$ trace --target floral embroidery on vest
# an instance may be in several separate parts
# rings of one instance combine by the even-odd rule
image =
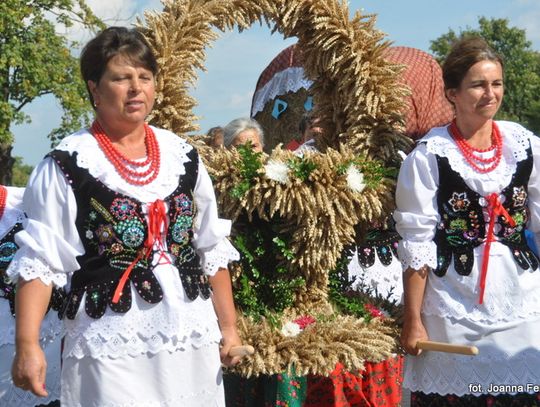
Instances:
[[[90,175],[86,169],[79,168],[76,164],[76,153],[72,156],[63,151],[54,151],[50,155],[58,164],[68,179],[74,191],[78,207],[76,225],[86,253],[77,259],[82,268],[75,272],[71,281],[71,290],[65,312],[66,317],[73,320],[86,293],[86,299],[84,305],[86,313],[93,318],[100,318],[108,307],[119,313],[126,313],[131,307],[132,301],[131,284],[142,299],[151,304],[159,303],[163,298],[163,291],[153,272],[152,260],[153,252],[147,258],[145,244],[148,234],[148,227],[143,210],[143,204],[136,199],[115,192]],[[193,300],[200,295],[204,298],[208,298],[210,294],[209,283],[201,268],[199,259],[192,245],[193,232],[192,228],[195,211],[192,199],[192,191],[197,175],[197,160],[196,151],[192,150],[188,155],[191,161],[186,163],[186,175],[179,180],[179,185],[172,194],[164,199],[169,208],[166,240],[170,253],[174,255],[174,264],[177,268],[184,288],[189,299]],[[131,266],[132,270],[117,302],[112,300],[121,276]]]
[[[22,223],[16,223],[13,227],[0,241],[0,298],[3,298],[9,301],[10,309],[13,316],[15,316],[15,306],[16,284],[9,282],[9,281],[6,275],[6,271],[14,257],[16,252],[19,248],[17,244],[14,241],[15,234],[22,230]],[[60,310],[65,299],[65,293],[63,289],[55,288],[54,287],[48,309]]]
[[[437,245],[437,267],[433,272],[438,276],[444,276],[453,258],[455,271],[461,275],[470,275],[474,262],[473,249],[483,243],[486,239],[487,209],[486,199],[469,188],[459,174],[453,170],[445,157],[437,156],[438,165],[440,174],[445,174],[445,182],[440,185],[437,197],[440,219],[434,239]],[[519,162],[511,181],[500,193],[502,204],[516,223],[513,228],[504,216],[499,216],[496,221],[494,233],[498,241],[510,247],[515,260],[521,268],[526,269],[531,268],[535,270],[538,268],[538,260],[528,246],[524,235],[525,227],[529,217],[527,205],[528,201],[527,186],[532,167],[532,153],[529,147],[527,159]]]

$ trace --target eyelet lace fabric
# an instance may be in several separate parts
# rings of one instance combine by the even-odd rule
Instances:
[[[165,295],[162,301],[154,305],[144,302],[132,285],[132,308],[126,313],[120,315],[108,308],[102,318],[92,319],[84,311],[84,298],[75,320],[64,320],[66,334],[64,353],[66,357],[83,358],[89,356],[95,358],[115,358],[145,354],[154,354],[163,350],[173,351],[190,347],[198,347],[218,342],[221,336],[216,316],[211,299],[205,300],[199,297],[192,302],[186,298],[178,270],[173,264],[161,260],[161,253],[155,252],[154,257],[154,273]],[[169,131],[154,128],[161,152],[161,163],[159,176],[151,183],[142,187],[129,184],[122,179],[104,156],[93,136],[84,130],[63,140],[58,149],[70,152],[77,151],[77,163],[106,186],[142,202],[153,202],[159,197],[165,197],[176,189],[180,177],[186,173],[184,165],[189,159],[187,153],[193,148],[184,141]],[[204,261],[203,266],[206,273],[213,274],[221,267],[226,268],[230,260],[237,259],[239,255],[226,238],[230,229],[230,221],[218,219],[214,212],[213,191],[207,172],[199,170],[199,180],[194,192],[201,200],[198,210],[205,223],[197,232],[197,241],[193,243],[199,255]],[[23,247],[12,264],[14,278],[17,274],[28,280],[39,278],[46,283],[69,287],[71,274],[66,271],[52,269],[47,260],[35,256],[35,249]],[[75,238],[58,243],[54,240],[41,238],[42,253],[54,253],[61,247],[72,249],[71,254],[62,253],[65,257],[78,255],[77,248],[81,239]],[[63,237],[56,229],[71,228],[69,236],[79,236],[73,232],[76,211],[75,207],[69,214],[70,221],[64,219],[62,224],[54,229],[55,233]],[[48,171],[60,171],[53,164]],[[212,249],[197,249],[197,242],[202,247],[211,247]],[[73,259],[67,259],[66,263],[73,264]]]
[[[2,321],[2,328],[0,331],[0,346],[7,345],[15,345],[15,319],[11,313],[8,301],[0,299],[0,321]],[[46,346],[58,338],[62,336],[62,323],[55,312],[49,312],[42,322],[40,332],[40,341],[42,346]]]
[[[486,289],[482,306],[478,303],[479,293],[479,287],[478,282],[482,259],[482,247],[475,249],[475,265],[469,276],[459,276],[451,265],[444,278],[429,275],[422,308],[422,312],[427,315],[437,315],[449,318],[463,319],[491,325],[523,318],[529,318],[536,315],[540,315],[540,282],[538,278],[538,272],[531,269],[523,270],[516,265],[507,247],[499,243],[494,243],[492,247],[492,258],[489,264],[486,282]]]
[[[81,403],[69,404],[74,407],[168,407],[189,406],[221,407],[223,407],[221,403],[216,403],[216,393],[204,390],[184,396],[179,396],[175,398],[171,398],[154,402],[143,403],[138,399],[130,398],[128,394],[124,403],[113,403],[111,402],[107,403],[91,404],[85,403],[84,406]]]
[[[503,138],[503,150],[500,164],[492,171],[481,175],[484,180],[499,181],[506,180],[502,183],[507,184],[514,173],[518,162],[527,159],[527,150],[532,133],[516,123],[508,122],[497,122],[501,131]],[[479,175],[467,162],[464,158],[461,152],[447,131],[447,127],[440,127],[431,130],[422,140],[426,142],[427,151],[438,156],[447,158],[453,170],[457,172],[466,180],[477,178]]]
[[[61,385],[60,372],[61,368],[60,363],[60,356],[58,353],[58,363],[53,363],[49,362],[47,366],[46,386],[49,394],[47,397],[43,398],[35,396],[31,392],[20,389],[12,385],[6,386],[6,391],[2,396],[0,402],[2,406],[17,407],[40,406],[44,406],[60,398],[60,391]]]
[[[404,270],[411,268],[418,271],[424,267],[427,266],[433,269],[437,267],[437,250],[436,245],[433,241],[421,242],[401,240],[398,244],[397,253],[398,251],[398,257],[402,264]]]
[[[296,92],[302,88],[307,89],[314,83],[310,80],[305,78],[304,73],[304,69],[300,67],[290,67],[274,75],[271,80],[267,82],[264,86],[255,93],[254,98],[251,115],[252,117],[256,114],[264,109],[264,107],[269,100],[273,100],[276,96],[285,94],[289,92]]]
[[[206,274],[211,276],[215,275],[219,268],[226,266],[230,261],[236,261],[240,259],[240,256],[238,252],[227,239],[223,239],[211,250],[206,252],[202,252],[201,257],[201,261],[203,270]]]
[[[366,285],[374,290],[376,294],[393,301],[400,301],[403,293],[402,282],[402,267],[400,261],[396,258],[392,256],[392,262],[387,266],[383,265],[377,257],[372,267],[365,268],[359,263],[357,253],[355,252],[348,266],[349,278],[355,278],[354,285]]]
[[[57,149],[70,152],[82,151],[86,154],[77,154],[77,165],[82,168],[87,169],[92,176],[107,185],[114,185],[117,192],[135,197],[143,202],[152,202],[155,196],[163,195],[163,191],[167,191],[166,196],[177,187],[179,177],[185,173],[185,168],[183,164],[190,160],[187,153],[193,148],[176,135],[165,130],[153,128],[160,147],[161,163],[159,174],[155,180],[143,188],[130,184],[124,180],[109,161],[104,159],[95,159],[103,154],[97,142],[91,134],[86,131],[81,131],[72,136],[65,139],[58,145]],[[147,170],[145,166],[141,171]]]
[[[11,281],[15,281],[19,278],[28,281],[39,278],[44,284],[49,285],[53,284],[58,287],[64,287],[67,283],[67,274],[57,271],[50,267],[46,260],[36,256],[30,247],[23,246],[19,250],[17,255],[11,263],[6,272]]]
[[[162,351],[169,351],[184,350],[191,346],[198,348],[213,343],[218,343],[221,337],[211,300],[203,300],[199,298],[192,302],[188,308],[177,303],[178,299],[170,301],[166,298],[160,303],[150,306],[136,296],[132,289],[134,301],[132,308],[125,316],[121,316],[108,309],[102,318],[95,320],[88,316],[83,309],[79,311],[75,320],[64,320],[67,333],[65,339],[64,356],[69,357],[82,358],[88,356],[97,359],[107,357],[116,358],[129,356],[133,357],[147,353],[155,354]]]
[[[481,353],[473,357],[467,356],[457,356],[452,354],[440,352],[425,352],[412,363],[412,357],[408,358],[405,364],[404,379],[403,387],[407,388],[413,391],[421,391],[425,393],[452,394],[459,396],[470,393],[468,385],[479,384],[486,393],[490,384],[503,385],[518,385],[523,386],[528,383],[538,383],[538,366],[540,366],[540,352],[530,349],[513,357],[510,362],[507,354],[497,349],[485,354]]]

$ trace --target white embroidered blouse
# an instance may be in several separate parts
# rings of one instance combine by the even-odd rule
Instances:
[[[433,238],[440,218],[436,197],[439,183],[444,181],[444,174],[439,174],[436,155],[447,158],[452,169],[458,173],[469,187],[484,197],[492,193],[499,193],[509,184],[519,162],[527,158],[527,149],[531,144],[534,163],[528,186],[530,220],[527,226],[535,235],[536,241],[540,243],[540,139],[517,123],[497,121],[503,138],[503,150],[500,164],[491,173],[479,174],[467,163],[445,127],[433,128],[403,162],[400,172],[396,194],[397,211],[393,212],[397,230],[403,238],[398,248],[399,257],[405,269],[410,267],[417,270],[424,266],[435,268],[437,263],[437,253]],[[484,305],[478,305],[478,282],[484,244],[474,248],[474,268],[469,276],[459,276],[453,268],[453,260],[444,278],[429,276],[424,298],[422,313],[462,318],[494,324],[521,317],[526,318],[540,313],[540,284],[539,271],[523,270],[516,265],[509,248],[501,243],[495,241],[491,247],[490,259]]]
[[[187,350],[219,341],[220,334],[212,302],[199,297],[193,301],[187,299],[175,266],[162,261],[158,263],[160,255],[156,252],[154,259],[154,273],[164,291],[164,299],[156,304],[148,304],[135,293],[132,286],[133,300],[132,309],[125,314],[117,314],[109,308],[101,319],[91,319],[81,307],[74,320],[63,320],[66,331],[64,357],[116,358],[164,351]],[[84,250],[75,225],[77,207],[73,191],[58,165],[50,158],[46,158],[35,169],[28,184],[25,201],[29,219],[27,227],[16,236],[20,249],[8,270],[10,277],[28,280],[39,278],[45,283],[69,287],[71,275],[80,268],[76,259]],[[187,154],[193,147],[169,131],[153,127],[161,152],[160,171],[156,179],[146,186],[133,185],[124,181],[103,154],[94,138],[86,129],[64,139],[56,149],[77,153],[77,165],[88,170],[90,174],[111,189],[148,204],[167,196],[177,187],[179,179],[185,172],[184,163],[189,159]],[[220,267],[226,267],[230,260],[238,259],[239,255],[227,239],[230,232],[230,221],[218,218],[216,201],[211,180],[203,164],[199,159],[197,183],[193,195],[198,211],[194,224],[193,246],[200,257],[204,273],[214,275]]]

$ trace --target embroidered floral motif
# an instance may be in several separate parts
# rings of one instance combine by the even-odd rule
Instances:
[[[467,229],[467,224],[466,220],[462,219],[455,219],[450,222],[450,229],[457,230],[463,230]]]
[[[454,192],[452,195],[452,198],[448,201],[454,211],[458,212],[465,211],[467,210],[470,204],[470,200],[467,197],[467,192],[459,193]]]
[[[176,213],[173,218],[174,219],[171,228],[171,236],[170,249],[172,254],[177,257],[176,261],[177,265],[193,260],[195,256],[195,253],[192,247],[189,243],[193,234],[193,227],[194,205],[192,200],[186,194],[182,193],[173,197],[176,209]]]
[[[522,185],[518,187],[514,187],[513,190],[513,194],[512,198],[514,202],[512,207],[523,207],[526,203],[527,197],[527,193]]]
[[[437,199],[441,220],[438,224],[434,240],[437,245],[437,269],[433,272],[438,276],[443,276],[452,262],[457,273],[461,275],[470,275],[474,262],[473,249],[485,241],[487,232],[487,225],[490,220],[490,209],[487,200],[469,188],[458,173],[453,170],[446,159],[438,158],[439,172],[446,174],[445,183],[441,184]],[[530,250],[526,243],[524,235],[524,225],[528,222],[527,195],[527,182],[532,166],[532,159],[530,155],[528,159],[519,163],[511,184],[505,187],[499,194],[501,203],[515,222],[515,226],[511,226],[508,219],[501,215],[496,217],[493,232],[499,242],[510,247],[516,261],[522,269],[538,268],[538,259]]]
[[[13,258],[18,248],[18,247],[15,243],[11,242],[5,242],[0,245],[0,268],[3,269],[7,268],[7,267]]]
[[[174,200],[177,212],[181,215],[186,215],[190,216],[193,215],[193,203],[189,198],[187,195],[182,193],[174,197]]]
[[[119,220],[125,220],[134,216],[135,216],[136,212],[135,213],[136,204],[132,200],[125,198],[117,198],[113,200],[110,209],[111,213]]]
[[[100,225],[97,230],[96,233],[98,239],[100,243],[109,243],[113,240],[114,236],[114,230],[112,226],[108,224],[106,225]]]
[[[90,203],[93,209],[89,214],[86,224],[86,238],[89,239],[89,244],[97,249],[98,255],[103,255],[108,257],[110,266],[117,269],[125,269],[133,260],[136,256],[138,251],[143,245],[145,237],[145,227],[142,217],[137,211],[138,205],[129,199],[123,198],[115,198],[110,206],[110,212],[94,198]],[[98,213],[101,217],[97,216]]]

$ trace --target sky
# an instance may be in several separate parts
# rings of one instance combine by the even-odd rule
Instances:
[[[480,15],[489,18],[507,18],[511,26],[525,30],[534,50],[540,51],[540,0],[349,0],[350,11],[360,10],[364,14],[377,14],[376,27],[387,35],[387,39],[395,45],[414,47],[429,52],[430,42],[451,29],[457,32],[470,27],[477,28]],[[285,39],[278,33],[272,34],[266,26],[255,25],[248,30],[240,33],[236,30],[224,33],[207,49],[206,72],[200,72],[199,80],[191,93],[199,103],[193,112],[202,119],[198,122],[202,133],[214,126],[224,125],[236,117],[249,116],[251,100],[258,77],[271,60],[282,50],[295,42],[294,38]],[[54,98],[45,96],[26,106],[25,111],[31,118],[31,123],[12,127],[15,139],[12,155],[22,157],[25,164],[36,165],[50,149],[50,141],[45,136],[60,123],[61,112]],[[130,25],[136,16],[143,17],[143,11],[161,11],[162,7],[160,0],[86,0],[91,9],[109,25]],[[70,37],[85,40],[91,39],[78,32],[69,32]]]

